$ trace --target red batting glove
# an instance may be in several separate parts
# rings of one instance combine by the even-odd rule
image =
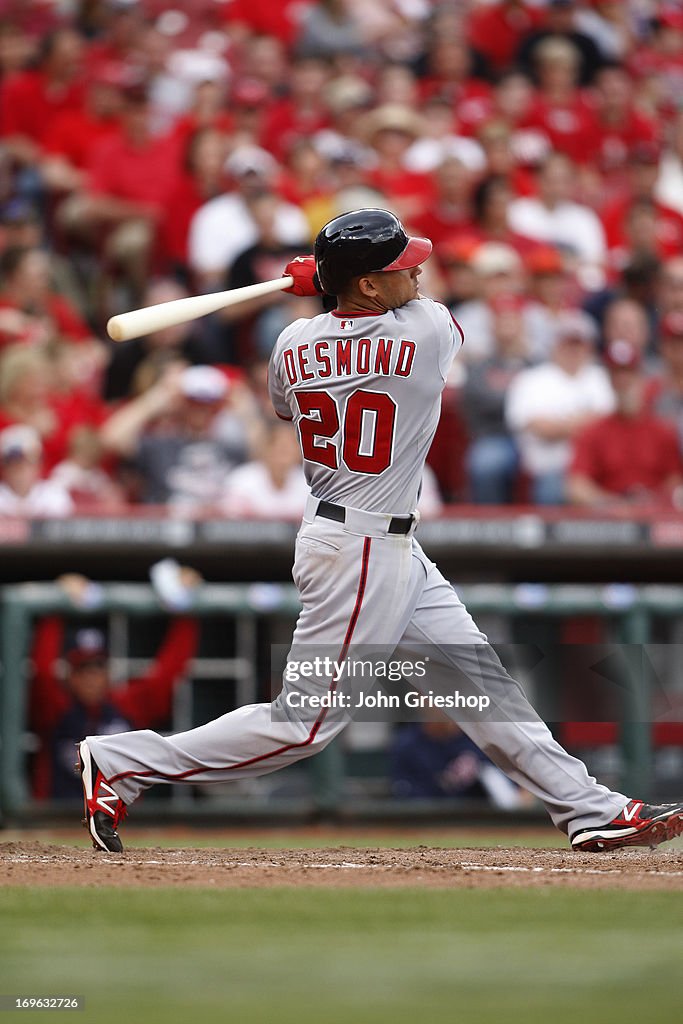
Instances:
[[[294,285],[282,290],[288,293],[308,297],[321,294],[315,266],[315,259],[313,255],[297,257],[288,263],[282,275],[294,277]]]

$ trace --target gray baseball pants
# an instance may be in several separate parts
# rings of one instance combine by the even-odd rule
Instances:
[[[612,820],[628,802],[627,796],[608,790],[589,775],[584,764],[564,750],[530,706],[520,686],[510,677],[453,589],[411,535],[388,534],[389,516],[348,509],[344,524],[316,516],[317,500],[310,498],[297,540],[293,576],[303,603],[293,636],[291,656],[310,657],[313,650],[338,651],[340,662],[358,648],[372,647],[395,660],[429,648],[436,687],[447,690],[456,678],[459,691],[490,695],[492,704],[488,715],[464,716],[456,710],[447,712],[498,767],[543,802],[556,826],[571,835],[580,828],[603,825]],[[244,706],[190,731],[164,737],[150,730],[86,738],[104,777],[128,805],[143,791],[156,783],[216,783],[268,773],[322,750],[351,718],[347,712],[336,709],[313,710],[291,707],[287,697],[293,686],[286,681],[275,702]],[[326,693],[331,685],[328,677],[296,683],[297,691]]]

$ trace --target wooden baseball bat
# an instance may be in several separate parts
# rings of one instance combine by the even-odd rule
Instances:
[[[107,329],[110,338],[117,342],[129,340],[195,319],[228,307],[286,289],[294,283],[292,276],[284,276],[275,280],[259,283],[236,289],[178,299],[119,314],[109,319]]]

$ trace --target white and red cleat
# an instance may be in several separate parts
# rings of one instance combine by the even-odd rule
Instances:
[[[123,852],[123,846],[116,829],[120,821],[126,816],[126,805],[105,779],[95,761],[85,740],[77,744],[78,758],[76,770],[80,773],[83,787],[85,815],[83,823],[89,832],[95,849],[118,853]]]
[[[571,837],[571,845],[574,850],[586,852],[603,852],[629,846],[647,846],[654,849],[659,844],[683,834],[683,803],[654,805],[632,800],[625,807],[616,818],[604,826],[583,828]]]

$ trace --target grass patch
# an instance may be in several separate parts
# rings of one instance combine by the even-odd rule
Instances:
[[[452,1020],[475,1024],[576,1024],[577,1019],[623,1024],[624,1018],[657,1022],[678,1018],[680,998],[674,979],[679,968],[683,901],[682,894],[560,890],[312,890],[287,888],[227,890],[32,890],[8,888],[0,890],[0,992],[22,994],[79,994],[86,998],[86,1010],[75,1018],[83,1024],[219,1022],[297,1024],[434,1024]]]

